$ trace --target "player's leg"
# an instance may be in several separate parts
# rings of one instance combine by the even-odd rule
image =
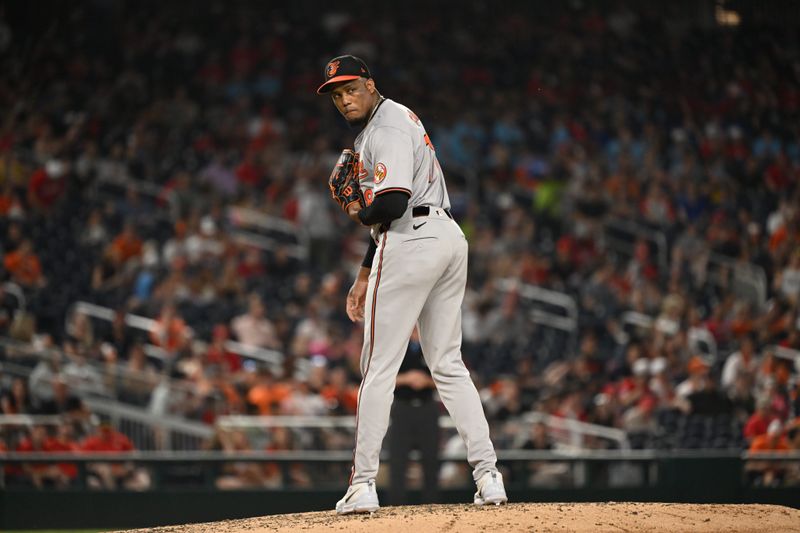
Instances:
[[[466,443],[469,463],[473,468],[473,476],[476,481],[488,472],[496,470],[496,455],[490,438],[488,425],[479,396],[461,356],[461,310],[467,275],[467,242],[460,235],[460,231],[454,224],[442,229],[450,233],[449,243],[452,247],[452,257],[449,267],[431,291],[420,315],[418,323],[422,351],[442,400],[455,423],[457,430]]]
[[[436,248],[434,241],[404,245],[401,235],[389,232],[389,239],[395,238],[398,242],[386,241],[386,233],[376,255],[367,290],[365,313],[365,342],[362,350],[361,367],[363,377],[359,395],[356,422],[356,436],[354,466],[351,484],[364,483],[377,476],[380,448],[388,426],[397,373],[402,363],[412,331],[429,291],[442,267],[437,254],[428,252]]]

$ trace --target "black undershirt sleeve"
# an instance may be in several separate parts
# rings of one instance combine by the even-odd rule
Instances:
[[[401,217],[407,208],[409,197],[409,193],[402,191],[392,191],[375,197],[371,205],[358,212],[358,216],[362,224],[370,226],[376,224],[384,224]]]
[[[373,260],[377,247],[375,241],[371,238],[370,238],[367,252],[362,263],[362,267],[367,268],[371,268]]]
[[[376,197],[371,205],[359,211],[358,216],[363,225],[385,224],[402,216],[407,208],[409,197],[408,193],[401,191],[392,191]],[[368,250],[361,265],[366,268],[371,268],[377,246],[373,239],[370,239]]]

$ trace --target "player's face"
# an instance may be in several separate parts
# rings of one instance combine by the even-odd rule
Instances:
[[[337,86],[331,91],[331,97],[337,109],[349,124],[355,125],[365,122],[375,102],[376,92],[374,83],[372,79],[360,78]]]

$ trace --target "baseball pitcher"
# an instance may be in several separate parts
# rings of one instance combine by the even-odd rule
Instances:
[[[461,358],[461,308],[467,276],[468,243],[449,211],[450,205],[444,177],[433,146],[420,119],[409,109],[380,95],[367,65],[357,57],[346,55],[332,59],[325,67],[324,82],[316,92],[330,95],[334,105],[351,126],[362,128],[353,150],[344,150],[328,181],[332,196],[351,219],[370,228],[370,247],[347,297],[346,308],[350,320],[365,320],[365,335],[361,358],[362,383],[359,391],[353,466],[348,490],[336,506],[337,513],[374,512],[380,507],[375,487],[381,445],[388,427],[396,377],[404,357],[412,330],[417,324],[424,357],[441,398],[465,442],[477,489],[473,502],[478,505],[506,503],[507,498],[479,395]]]

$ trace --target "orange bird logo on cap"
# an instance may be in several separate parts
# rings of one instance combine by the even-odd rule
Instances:
[[[338,70],[340,63],[340,61],[336,60],[338,61],[333,61],[328,64],[326,70],[327,77],[330,78],[334,76]]]

